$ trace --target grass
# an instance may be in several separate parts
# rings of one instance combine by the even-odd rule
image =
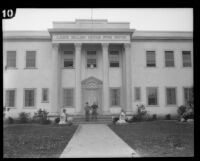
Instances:
[[[53,125],[21,124],[23,125],[17,124],[13,124],[15,125],[8,125],[4,127],[4,133],[3,131],[4,141],[3,150],[4,158],[58,158],[68,143],[75,131],[77,127],[77,126],[74,125],[70,126],[63,125],[61,126],[57,125]]]
[[[141,122],[124,125],[109,125],[112,130],[119,136],[130,146],[143,157],[193,157],[194,155],[194,124],[192,123],[182,123],[175,121],[154,121],[150,122]]]

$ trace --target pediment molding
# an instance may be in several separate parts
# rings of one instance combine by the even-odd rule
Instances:
[[[102,81],[94,77],[90,77],[82,81],[82,88],[93,89],[101,88],[103,83],[102,82]]]

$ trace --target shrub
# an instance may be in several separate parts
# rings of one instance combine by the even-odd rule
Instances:
[[[8,117],[5,121],[5,123],[9,124],[13,124],[14,123],[14,119],[12,117]]]
[[[56,117],[54,121],[57,125],[60,121],[60,118],[58,117],[57,118]]]
[[[157,120],[157,115],[155,114],[152,115],[152,120]]]
[[[180,117],[184,114],[186,110],[186,106],[182,105],[179,107],[178,108],[177,112]]]
[[[49,112],[48,112],[45,110],[40,109],[36,112],[35,112],[33,117],[36,123],[37,122],[43,124],[45,124],[50,123],[50,122],[47,117]]]
[[[169,114],[167,114],[165,118],[167,120],[171,120],[171,115]]]
[[[21,112],[20,114],[19,112],[19,123],[27,123],[30,119],[29,115],[31,114],[25,112]]]

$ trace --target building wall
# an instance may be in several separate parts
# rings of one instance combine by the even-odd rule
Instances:
[[[158,98],[159,106],[151,107],[146,106],[148,111],[152,114],[164,115],[169,113],[172,114],[176,114],[177,107],[183,104],[183,87],[188,87],[193,86],[193,67],[185,68],[182,67],[182,50],[190,50],[192,54],[192,61],[193,59],[193,46],[192,41],[140,41],[134,40],[131,44],[131,61],[132,65],[131,69],[132,73],[132,108],[134,112],[136,109],[136,104],[141,103],[147,105],[146,88],[153,86],[158,87]],[[16,108],[11,109],[10,116],[17,116],[19,112],[23,111],[32,113],[40,108],[44,108],[50,111],[51,107],[51,85],[52,73],[51,69],[52,45],[50,41],[15,41],[11,42],[5,42],[3,47],[4,53],[3,60],[5,67],[6,59],[6,50],[13,50],[17,51],[17,69],[11,69],[4,71],[4,89],[13,88],[17,89],[16,100]],[[103,80],[103,73],[101,47],[100,45],[95,46],[92,45],[83,47],[82,52],[82,62],[81,81],[91,76],[95,77],[98,79]],[[24,88],[36,88],[36,108],[32,109],[25,109],[23,100],[24,94]],[[75,87],[75,69],[61,69],[62,76],[61,83],[61,88]],[[98,62],[97,61],[98,69],[87,69],[85,66],[86,61],[85,57],[87,48],[97,48]],[[121,87],[121,65],[120,69],[114,68],[109,68],[109,87]],[[165,87],[176,87],[177,93],[177,106],[173,107],[166,106]],[[37,69],[25,69],[25,58],[26,50],[37,50],[36,59],[36,65]],[[175,58],[175,67],[167,68],[164,65],[164,50],[173,50]],[[156,50],[156,68],[150,68],[146,67],[146,50]],[[42,88],[49,88],[49,103],[41,103],[41,96]],[[134,99],[134,87],[141,87],[141,101],[137,103]],[[109,108],[111,113],[116,113],[120,111],[120,107]],[[61,52],[67,48],[74,48],[73,47],[69,47],[64,47],[59,51]],[[72,113],[76,111],[74,109],[70,109]]]
[[[4,87],[4,93],[6,89],[11,88],[15,88],[16,90],[16,108],[11,109],[9,113],[12,116],[17,116],[19,112],[23,111],[32,113],[33,114],[37,109],[41,108],[48,109],[48,112],[49,111],[51,104],[51,100],[47,103],[43,103],[41,102],[41,98],[42,88],[49,88],[49,98],[51,98],[50,93],[51,95],[51,80],[52,74],[50,68],[51,70],[51,42],[25,42],[27,41],[20,42],[14,41],[16,42],[4,42],[3,45],[3,57],[4,67],[5,67],[6,63],[6,51],[9,50],[13,50],[17,51],[16,58],[16,63],[17,69],[9,69],[5,70],[5,68],[4,69],[4,81],[3,79]],[[35,88],[36,90],[36,104],[35,108],[31,109],[24,108],[24,88]],[[36,69],[27,69],[25,68],[26,50],[36,50]],[[5,94],[4,95],[4,101],[5,99]]]
[[[183,104],[184,100],[183,99],[183,87],[189,87],[193,86],[193,62],[191,67],[184,68],[182,64],[182,51],[187,50],[191,51],[192,59],[193,60],[193,46],[192,41],[138,41],[134,41],[131,48],[132,54],[131,52],[132,58],[132,91],[133,95],[132,102],[134,111],[136,110],[136,106],[138,103],[142,103],[145,105],[147,105],[146,87],[158,87],[158,106],[152,107],[146,106],[147,110],[152,114],[164,115],[169,113],[173,115],[177,114],[177,107]],[[177,106],[166,106],[166,96],[165,87],[176,87],[177,101]],[[146,50],[156,50],[156,67],[146,67]],[[174,50],[174,57],[175,67],[165,67],[164,50]],[[134,101],[134,87],[141,87],[141,101]]]

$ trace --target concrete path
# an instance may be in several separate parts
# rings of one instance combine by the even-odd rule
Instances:
[[[71,139],[61,155],[60,158],[100,158],[119,157],[139,157],[139,155],[127,144],[110,129],[107,125],[101,124],[82,124],[84,125],[79,125],[79,126]]]

